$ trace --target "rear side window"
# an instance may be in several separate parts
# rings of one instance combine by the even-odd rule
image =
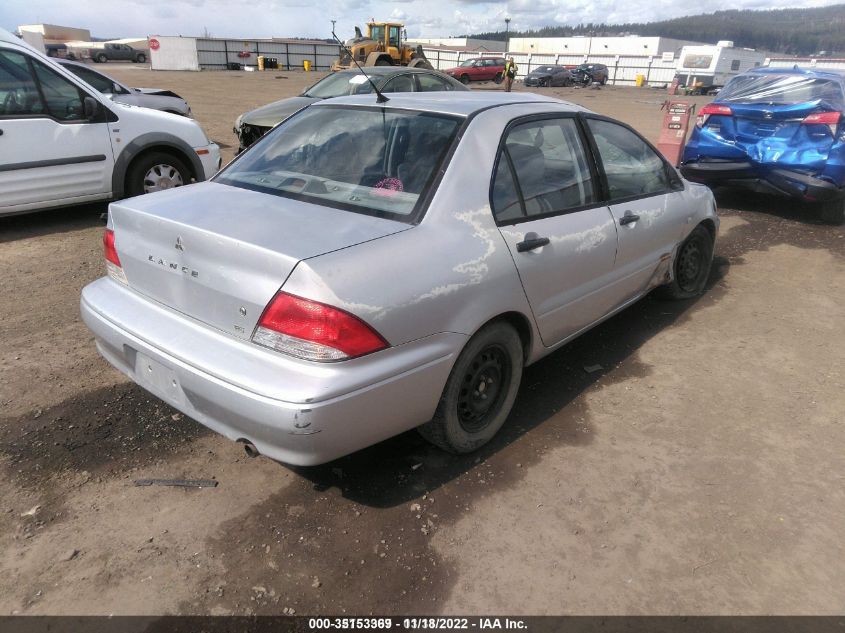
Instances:
[[[493,183],[491,201],[495,217],[500,222],[564,212],[577,209],[594,203],[596,199],[592,177],[579,136],[575,120],[571,118],[561,118],[527,122],[511,128],[508,133]]]
[[[416,76],[419,83],[419,89],[421,92],[436,91],[445,91],[452,90],[453,86],[443,79],[427,74],[417,74]]]
[[[101,93],[110,94],[114,92],[114,82],[106,77],[89,69],[77,66],[69,65],[64,68],[72,73],[93,87]]]
[[[410,75],[400,75],[391,79],[382,87],[381,91],[386,93],[403,92],[415,92],[415,85],[413,77]]]
[[[0,116],[9,117],[44,114],[45,108],[26,57],[21,54],[10,51],[0,51]]]
[[[618,124],[596,119],[588,119],[588,124],[596,144],[605,174],[611,201],[626,198],[661,193],[669,189],[668,177],[663,160],[644,140],[627,128]]]

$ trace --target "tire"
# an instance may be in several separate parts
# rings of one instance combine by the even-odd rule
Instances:
[[[451,372],[432,420],[418,428],[419,433],[428,441],[446,451],[458,454],[472,452],[490,441],[503,425],[513,406],[521,381],[523,365],[523,349],[519,335],[509,324],[499,321],[486,326],[472,337],[459,356]]]
[[[465,85],[468,85],[470,82],[469,76],[467,74],[463,74],[460,78],[460,82]]]
[[[679,247],[673,263],[673,278],[672,282],[658,288],[658,294],[664,298],[679,300],[689,299],[702,294],[709,277],[713,259],[714,243],[713,237],[707,228],[699,224],[689,235]]]
[[[845,198],[838,198],[838,199],[822,202],[818,204],[818,213],[820,218],[823,222],[835,225],[840,225],[845,223]]]
[[[103,53],[96,54],[95,61],[99,63],[104,63],[108,61],[108,57]]]
[[[126,196],[133,196],[190,184],[192,176],[190,171],[186,166],[183,160],[169,153],[154,151],[143,155],[132,163],[127,173],[125,185]]]
[[[375,66],[391,66],[392,64],[390,61],[385,58],[380,58],[375,62]]]
[[[600,85],[605,86],[607,82],[607,77],[602,78]]]
[[[146,55],[142,53],[141,53],[137,55],[136,60],[135,58],[136,63],[145,63],[146,61]]]

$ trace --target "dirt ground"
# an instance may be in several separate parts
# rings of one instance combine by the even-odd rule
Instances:
[[[410,432],[321,468],[299,469],[245,456],[241,447],[216,436],[136,387],[99,357],[77,311],[81,287],[102,274],[100,204],[0,220],[0,582],[0,614],[366,614],[841,614],[845,609],[845,320],[845,228],[822,225],[793,202],[748,195],[719,196],[722,224],[709,291],[697,301],[670,303],[648,298],[527,370],[514,411],[503,433],[480,453],[463,457],[446,456]],[[230,159],[235,141],[230,127],[238,114],[269,101],[296,94],[319,76],[302,73],[158,73],[114,64],[108,70],[131,85],[173,88],[188,99],[197,118]],[[626,121],[656,140],[664,94],[656,90],[608,87],[602,90],[554,89],[555,94]],[[135,478],[216,478],[217,488],[134,487]]]

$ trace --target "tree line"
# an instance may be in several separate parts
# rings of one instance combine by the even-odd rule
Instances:
[[[729,10],[656,22],[619,24],[589,23],[570,26],[548,26],[527,31],[500,31],[474,34],[468,37],[503,41],[508,37],[615,36],[633,34],[644,36],[658,36],[713,44],[720,40],[732,40],[736,46],[752,48],[778,53],[800,55],[845,55],[845,4],[831,6],[814,8],[765,10]]]

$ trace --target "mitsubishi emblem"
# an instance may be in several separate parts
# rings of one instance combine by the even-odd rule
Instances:
[[[175,247],[177,250],[184,251],[182,240],[180,236],[177,236]]]

